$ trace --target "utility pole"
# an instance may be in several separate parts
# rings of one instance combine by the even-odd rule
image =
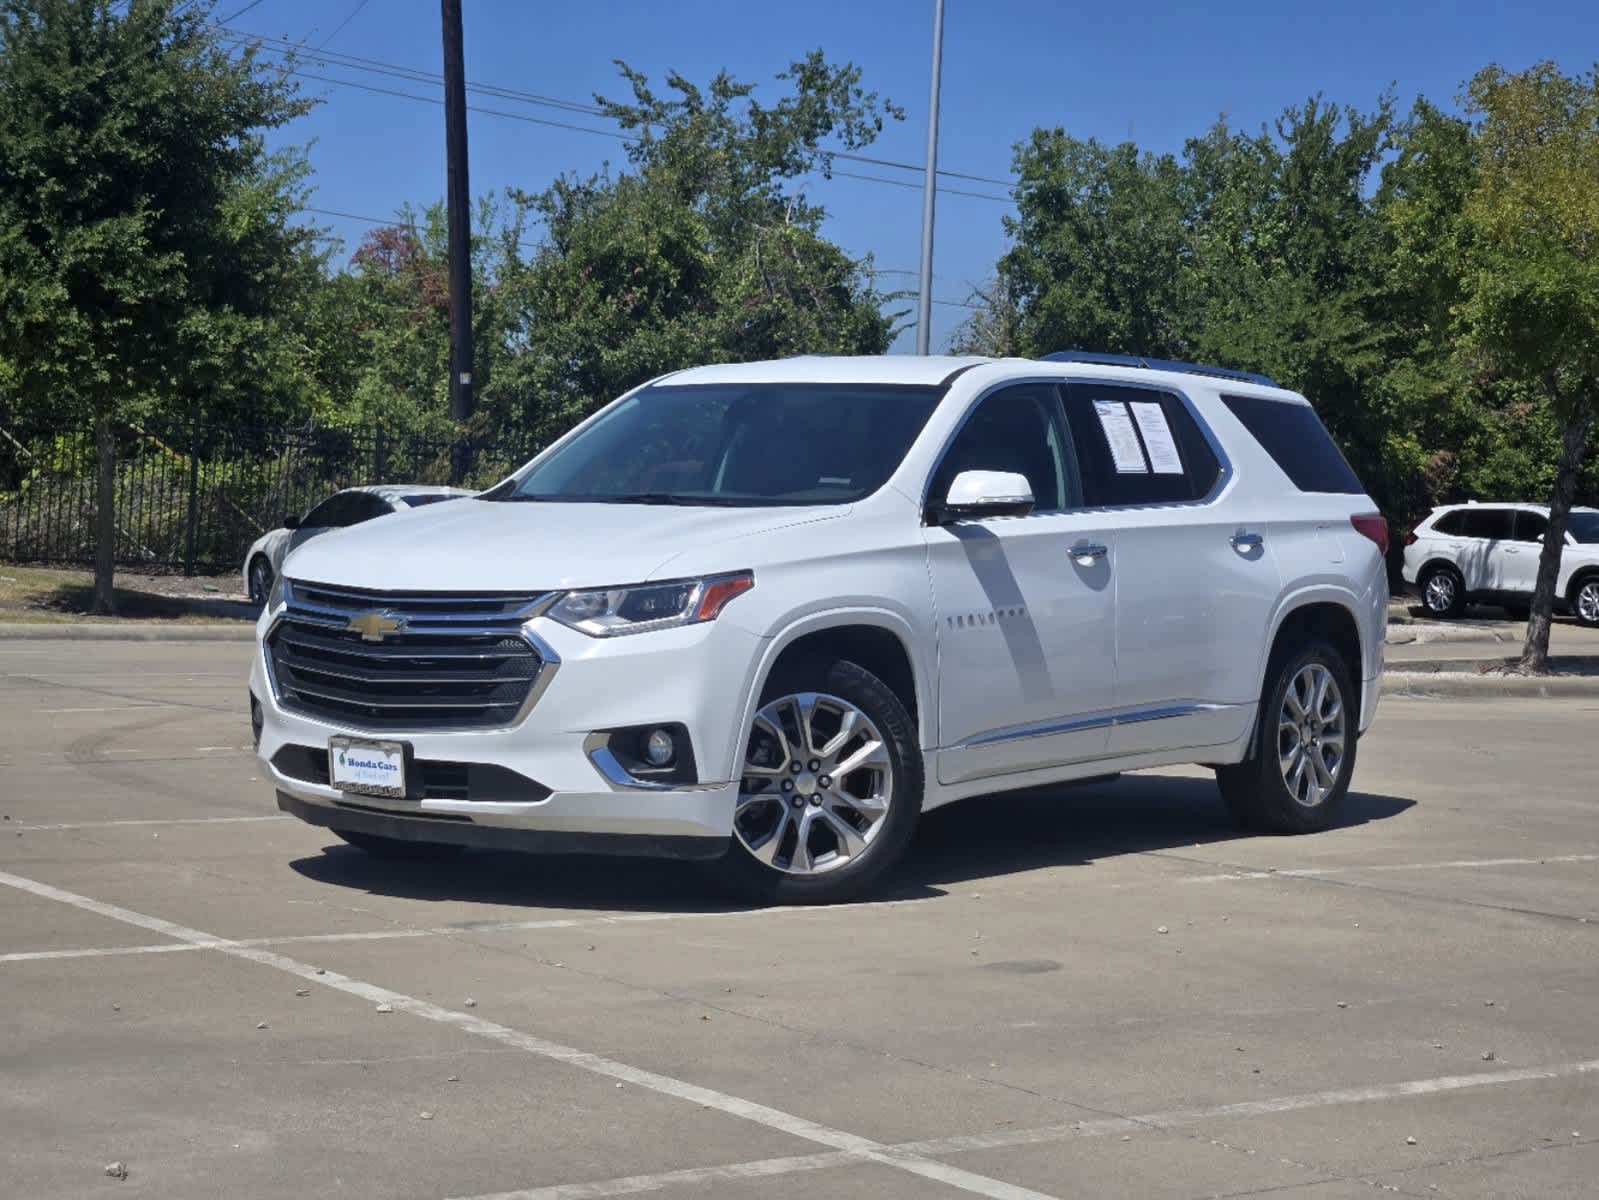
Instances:
[[[459,423],[467,420],[473,413],[472,373],[473,369],[471,271],[471,200],[468,177],[468,155],[461,0],[441,0],[444,70],[447,168],[448,282],[450,322],[450,417]]]
[[[930,105],[925,170],[917,336],[917,354],[926,355],[930,353],[932,283],[939,115],[944,12],[944,0],[935,0],[930,92]]]

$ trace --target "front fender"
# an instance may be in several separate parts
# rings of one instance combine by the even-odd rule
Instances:
[[[865,626],[886,631],[898,638],[910,661],[916,699],[919,742],[924,749],[932,747],[934,738],[933,726],[936,710],[932,686],[933,671],[924,648],[928,640],[924,632],[920,634],[906,615],[886,607],[851,605],[796,614],[784,622],[777,632],[766,639],[745,692],[739,736],[735,743],[735,755],[743,753],[743,731],[750,727],[763,690],[775,664],[784,652],[802,637],[832,629]],[[737,761],[730,764],[731,778],[737,778],[739,765]]]

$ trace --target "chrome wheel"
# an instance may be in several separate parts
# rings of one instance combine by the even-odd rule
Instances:
[[[835,696],[808,692],[783,696],[762,707],[755,717],[749,740],[734,823],[735,837],[760,862],[786,874],[813,875],[833,871],[861,857],[882,830],[893,799],[894,773],[886,740],[868,716],[853,704]]]
[[[1437,571],[1427,579],[1424,591],[1425,602],[1428,609],[1435,613],[1444,613],[1450,611],[1455,603],[1457,590],[1455,578],[1448,571]]]
[[[1577,615],[1583,623],[1592,625],[1599,624],[1599,581],[1591,581],[1584,584],[1578,593],[1576,601]]]
[[[1343,699],[1331,670],[1317,662],[1308,663],[1294,675],[1285,693],[1278,723],[1278,755],[1282,779],[1296,802],[1304,807],[1317,807],[1335,787],[1344,764],[1346,727]]]

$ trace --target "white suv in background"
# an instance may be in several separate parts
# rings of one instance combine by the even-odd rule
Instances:
[[[1320,829],[1334,819],[1378,699],[1386,608],[1386,526],[1305,400],[1261,377],[1116,356],[1063,353],[1039,361],[938,358],[811,358],[691,369],[655,380],[607,406],[488,493],[316,539],[291,554],[260,622],[250,690],[259,753],[284,809],[371,852],[403,856],[476,846],[706,858],[759,894],[786,901],[831,901],[859,894],[899,858],[922,811],[965,798],[1180,762],[1213,765],[1229,807],[1249,826],[1288,832]]]
[[[1534,589],[1549,512],[1547,505],[1470,503],[1436,508],[1405,538],[1403,579],[1420,595],[1424,609],[1436,617],[1459,617],[1468,602],[1481,601],[1506,607],[1516,619],[1525,619]],[[1599,627],[1599,509],[1573,508],[1570,514],[1556,587],[1556,603],[1585,625]]]

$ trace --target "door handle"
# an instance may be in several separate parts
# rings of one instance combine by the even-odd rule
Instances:
[[[1101,559],[1105,558],[1108,553],[1108,547],[1098,544],[1080,544],[1072,547],[1069,553],[1073,559],[1082,565],[1087,565]]]
[[[1231,536],[1230,542],[1233,547],[1240,550],[1258,548],[1264,545],[1264,540],[1261,534],[1240,531]]]

